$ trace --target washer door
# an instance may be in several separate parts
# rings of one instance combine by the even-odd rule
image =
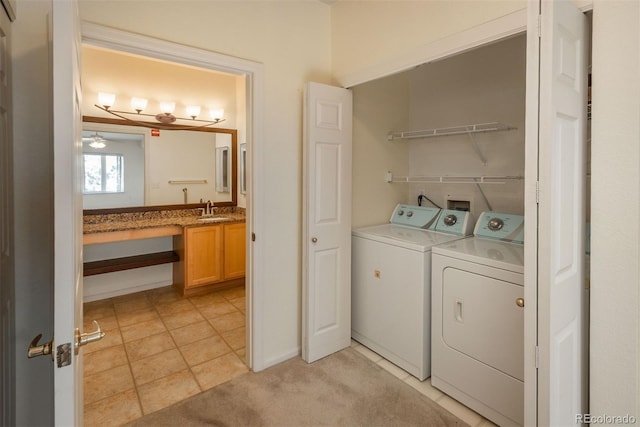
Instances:
[[[516,304],[516,300],[523,297],[523,286],[492,277],[447,266],[443,272],[442,316],[443,338],[446,345],[480,362],[522,381],[524,380],[524,310]]]

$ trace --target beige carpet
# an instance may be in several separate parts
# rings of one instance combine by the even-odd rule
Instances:
[[[420,393],[393,376],[354,350],[349,348],[309,365],[298,357],[257,373],[248,373],[184,401],[136,420],[130,426],[297,426],[467,426],[463,422]]]

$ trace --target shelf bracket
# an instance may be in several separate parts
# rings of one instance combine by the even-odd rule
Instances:
[[[468,135],[470,139],[472,146],[474,149],[476,153],[481,160],[484,166],[488,165],[487,164],[487,161],[476,142],[475,138],[473,134],[474,133],[469,132]]]

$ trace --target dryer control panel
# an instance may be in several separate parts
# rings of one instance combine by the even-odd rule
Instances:
[[[524,216],[518,215],[494,212],[483,212],[480,216],[476,224],[474,231],[474,236],[478,237],[495,239],[508,242],[518,243],[522,244],[524,241]]]
[[[436,231],[463,236],[470,235],[473,233],[474,222],[470,212],[453,210],[447,209],[443,209],[436,223],[435,231]]]
[[[411,205],[398,204],[394,210],[390,220],[392,224],[402,225],[425,229],[434,230],[438,216],[441,210],[434,207],[427,207]]]

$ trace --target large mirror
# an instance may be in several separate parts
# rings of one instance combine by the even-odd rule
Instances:
[[[204,127],[196,128],[178,125],[170,126],[166,129],[155,129],[136,125],[130,121],[89,116],[83,116],[83,206],[86,212],[147,210],[157,208],[179,208],[190,207],[211,201],[214,206],[237,206],[237,130],[231,129]]]

